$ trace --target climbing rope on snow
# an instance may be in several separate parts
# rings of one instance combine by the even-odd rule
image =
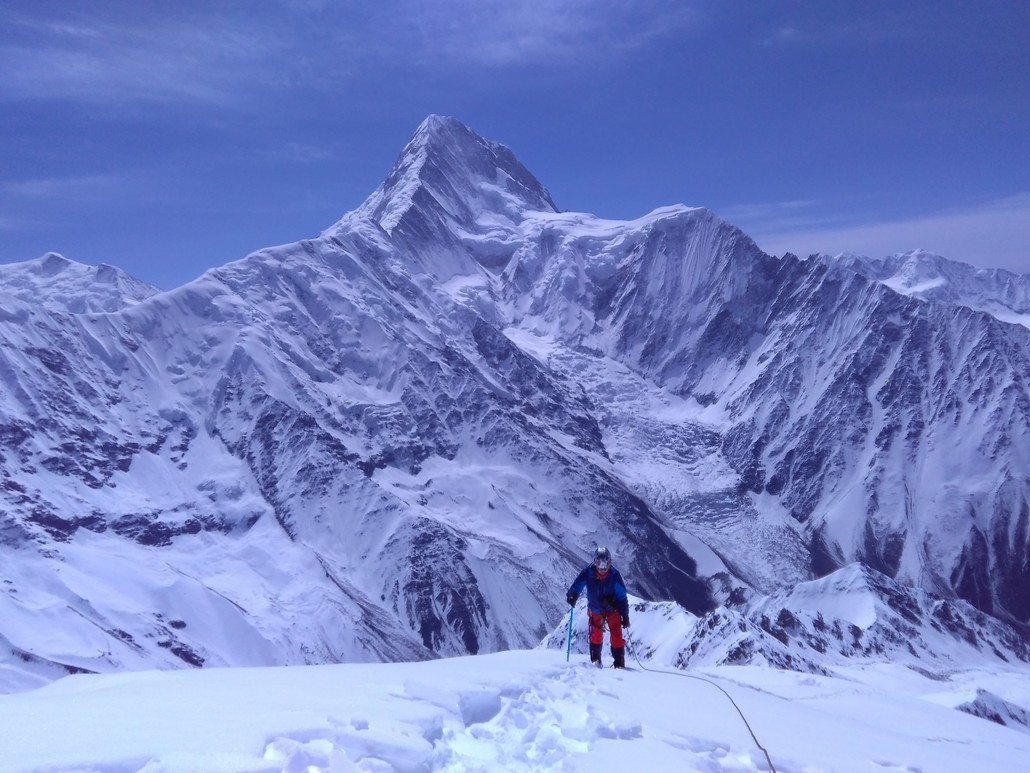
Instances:
[[[744,713],[731,695],[722,686],[707,678],[678,671],[671,671],[649,668],[642,663],[637,655],[635,647],[630,647],[631,639],[627,634],[626,644],[638,666],[643,670],[655,673],[680,676],[704,682],[718,689],[730,702],[736,710],[747,729],[757,748],[761,750],[767,761],[771,773],[777,773],[767,749],[760,743]]]

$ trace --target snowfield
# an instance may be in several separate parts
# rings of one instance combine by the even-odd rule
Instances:
[[[1030,680],[1025,669],[959,672],[934,680],[907,668],[887,664],[846,667],[830,678],[753,666],[644,671],[631,655],[632,670],[594,669],[579,652],[567,663],[564,651],[537,649],[414,663],[219,669],[72,676],[31,692],[0,696],[0,771],[42,771],[263,773],[274,771],[666,771],[769,771],[767,760],[730,700],[731,696],[779,772],[854,771],[1021,771],[1030,757],[1030,735],[954,710],[985,684],[1015,700],[1030,703]]]

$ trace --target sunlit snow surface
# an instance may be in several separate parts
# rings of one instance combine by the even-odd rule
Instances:
[[[937,681],[896,665],[843,667],[835,677],[819,677],[756,667],[716,667],[683,672],[642,670],[631,656],[629,672],[592,668],[578,651],[567,664],[564,651],[534,650],[407,664],[220,669],[68,677],[36,691],[0,697],[0,771],[200,771],[238,773],[249,771],[736,771],[769,770],[764,756],[721,687],[734,699],[778,771],[1019,771],[1030,757],[1030,735],[954,710],[982,685],[1025,704],[1030,695],[1026,671],[959,672]]]
[[[42,297],[50,308],[75,313],[118,311],[159,293],[158,289],[143,282],[110,265],[90,266],[77,263],[55,253],[49,253],[39,258],[25,262],[0,265],[0,293],[34,306]]]

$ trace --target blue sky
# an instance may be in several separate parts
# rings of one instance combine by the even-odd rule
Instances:
[[[856,250],[874,257],[921,247],[976,265],[1030,273],[1030,2],[1022,0],[868,2],[693,0],[185,0],[177,2],[4,0],[0,13],[0,262],[26,261],[53,249],[81,263],[111,263],[166,289],[259,248],[313,236],[358,204],[380,183],[415,128],[430,113],[456,116],[482,135],[508,145],[551,192],[559,207],[621,220],[674,202],[709,207],[746,230],[770,253]]]

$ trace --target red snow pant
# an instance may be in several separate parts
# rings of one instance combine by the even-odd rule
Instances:
[[[610,644],[612,648],[621,648],[625,646],[622,630],[621,616],[619,612],[614,610],[606,613],[588,612],[589,630],[589,642],[594,645],[601,645],[603,641],[604,626],[606,621],[610,632]]]

